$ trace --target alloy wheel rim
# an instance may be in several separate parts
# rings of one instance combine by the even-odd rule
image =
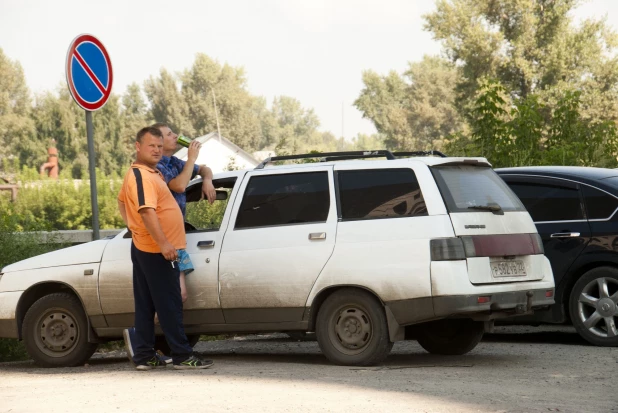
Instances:
[[[579,320],[587,330],[598,337],[607,338],[614,338],[618,337],[618,280],[611,278],[602,277],[591,281],[584,287],[578,298],[578,314]]]

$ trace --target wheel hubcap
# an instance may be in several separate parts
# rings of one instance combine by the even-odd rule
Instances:
[[[347,306],[340,309],[331,319],[331,338],[337,348],[342,352],[349,355],[361,353],[372,338],[372,327],[370,318],[364,310],[355,306]]]
[[[578,316],[585,327],[592,333],[598,336],[606,338],[613,338],[618,336],[618,331],[616,326],[618,315],[618,282],[612,278],[599,278],[592,281],[585,286],[580,295],[578,301]]]
[[[47,312],[39,318],[37,325],[38,330],[36,343],[38,348],[46,354],[55,357],[60,357],[69,353],[77,342],[78,334],[77,324],[72,314],[65,310],[54,309]]]

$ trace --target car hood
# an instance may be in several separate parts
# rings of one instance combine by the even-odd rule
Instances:
[[[11,264],[3,268],[1,272],[9,272],[70,265],[84,264],[89,263],[96,263],[100,262],[105,248],[109,240],[98,240],[59,250],[40,255]]]

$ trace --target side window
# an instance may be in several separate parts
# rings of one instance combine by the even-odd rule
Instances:
[[[317,172],[255,176],[251,178],[246,188],[236,221],[235,229],[252,228],[296,224],[323,222],[327,220],[330,203],[328,172]]]
[[[584,219],[579,190],[574,188],[570,188],[541,184],[508,182],[511,188],[520,199],[528,211],[535,222],[551,221],[580,220]]]
[[[206,199],[202,199],[201,183],[190,185],[187,189],[187,199],[185,223],[185,229],[187,233],[191,232],[218,231],[219,229],[228,204],[228,200],[236,181],[236,177],[216,179],[212,183],[217,191],[217,197],[212,205]]]
[[[589,219],[606,219],[610,217],[618,207],[618,199],[604,192],[594,188],[582,185],[582,187]]]
[[[378,169],[343,171],[338,171],[339,194],[341,202],[341,220],[349,220],[425,216],[428,212],[416,177],[413,171],[407,167],[400,169]]]

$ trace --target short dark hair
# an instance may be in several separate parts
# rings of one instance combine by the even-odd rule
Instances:
[[[160,129],[164,127],[168,127],[169,129],[169,125],[165,123],[159,122],[156,123],[150,126],[154,128]]]
[[[163,137],[161,131],[157,128],[151,126],[147,126],[139,130],[136,136],[136,142],[142,142],[142,138],[147,134],[150,134],[157,137]]]

